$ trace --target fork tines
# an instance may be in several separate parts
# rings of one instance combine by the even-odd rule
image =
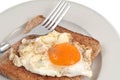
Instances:
[[[44,28],[47,28],[49,30],[53,30],[61,20],[64,16],[70,7],[70,5],[68,1],[64,0],[60,0],[58,4],[56,6],[48,16],[44,21],[43,23],[45,23],[41,25],[44,26],[46,27]]]

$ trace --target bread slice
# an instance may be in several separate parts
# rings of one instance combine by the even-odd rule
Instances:
[[[9,59],[10,50],[7,50],[0,58],[0,73],[6,76],[12,80],[82,80],[82,76],[78,76],[70,78],[71,77],[59,77],[61,78],[55,77],[43,76],[36,74],[32,73],[28,71],[23,67],[16,67]],[[66,32],[71,33],[74,39],[75,40],[79,42],[79,43],[84,45],[87,46],[91,47],[93,49],[92,60],[94,60],[94,59],[99,53],[101,49],[101,45],[100,45],[99,41],[98,41],[95,39],[91,37],[76,33],[76,32],[71,31],[59,26],[57,26],[55,30],[59,32]],[[33,28],[39,24],[44,20],[44,17],[40,15],[34,18],[30,21],[28,23],[24,31],[24,33],[27,33],[28,32]],[[16,53],[17,55],[18,46],[19,46],[21,42],[19,42],[17,43],[12,46],[14,49],[14,50]],[[27,38],[34,38],[37,36],[30,36]]]

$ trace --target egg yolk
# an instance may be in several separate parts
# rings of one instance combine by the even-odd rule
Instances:
[[[81,57],[80,53],[77,48],[73,45],[69,43],[61,43],[63,44],[58,44],[49,49],[48,54],[50,59],[52,63],[57,65],[66,66],[72,65],[79,61]]]

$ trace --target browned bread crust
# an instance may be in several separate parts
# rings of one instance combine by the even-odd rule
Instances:
[[[70,78],[68,77],[63,77],[57,78],[59,77],[53,77],[43,76],[36,74],[30,72],[25,69],[23,68],[25,67],[19,67],[21,68],[14,66],[14,64],[9,59],[10,50],[8,50],[1,56],[0,61],[0,73],[4,75],[13,80],[82,80],[82,76],[78,76]],[[93,51],[92,58],[92,60],[97,56],[101,49],[100,43],[96,40],[94,38],[90,37],[80,34],[73,32],[62,27],[58,26],[55,30],[57,30],[59,32],[66,32],[71,33],[74,39],[75,40],[79,42],[80,44],[84,44],[83,45],[92,47]],[[44,17],[40,15],[34,18],[30,21],[28,23],[24,31],[24,33],[27,33],[28,32],[33,28],[39,24],[44,20]],[[15,52],[18,53],[17,50],[20,43],[20,42],[17,43],[12,46],[13,47]],[[35,38],[35,36],[30,36],[27,38]]]

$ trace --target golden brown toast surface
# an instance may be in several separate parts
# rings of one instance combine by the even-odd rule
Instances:
[[[25,69],[23,68],[25,67],[19,67],[21,68],[14,66],[14,64],[9,59],[10,50],[9,50],[7,51],[6,51],[0,59],[0,73],[4,75],[13,80],[81,80],[82,78],[82,76],[78,76],[70,78],[68,77],[59,77],[61,78],[54,77],[50,77],[38,75],[30,72]],[[59,32],[66,32],[71,33],[74,39],[75,40],[79,42],[81,44],[86,45],[84,46],[89,46],[93,49],[92,60],[97,56],[101,49],[100,43],[96,40],[94,38],[90,37],[80,34],[73,32],[62,27],[58,26],[55,30]],[[28,32],[33,28],[39,24],[44,20],[44,17],[42,16],[38,16],[34,18],[30,21],[28,23],[24,31],[24,33],[27,33]],[[18,45],[19,47],[20,42],[17,43],[12,46],[13,47],[15,52],[17,53]],[[27,37],[30,38],[35,38],[35,36],[29,36],[31,37]]]

